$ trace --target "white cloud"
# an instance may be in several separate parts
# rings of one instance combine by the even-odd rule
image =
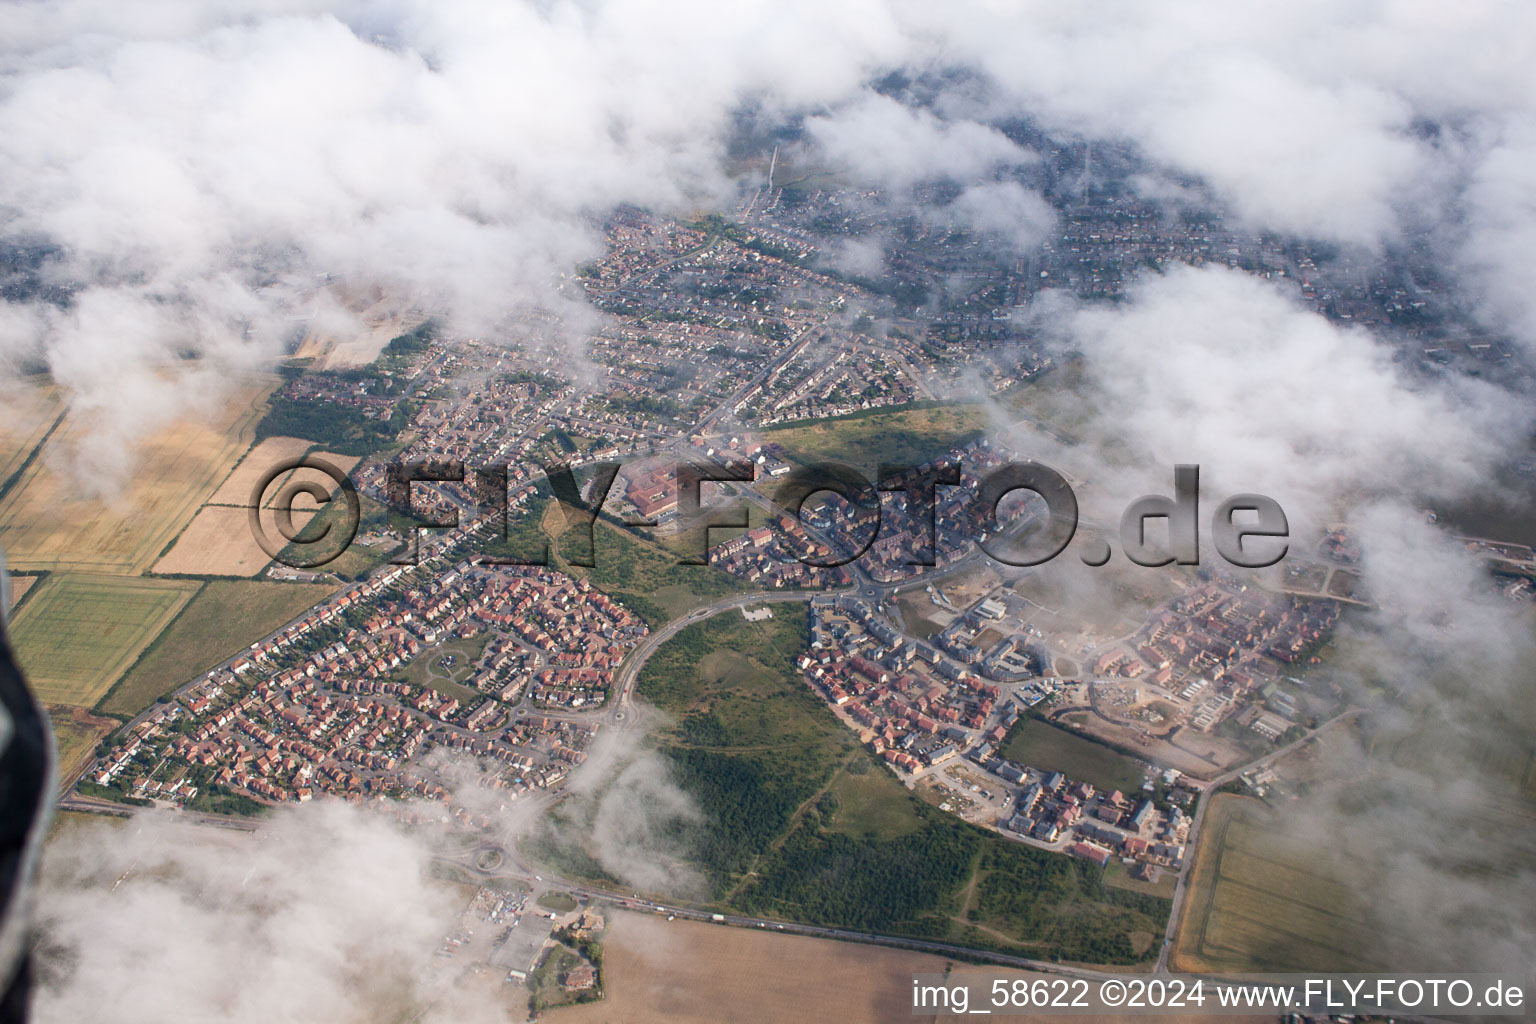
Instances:
[[[1530,417],[1494,387],[1471,380],[1440,385],[1411,381],[1393,363],[1391,350],[1363,329],[1342,327],[1300,306],[1282,287],[1223,267],[1177,267],[1165,275],[1143,274],[1123,307],[1078,307],[1065,321],[1066,336],[1084,352],[1097,431],[1145,454],[1169,481],[1174,462],[1201,464],[1204,484],[1222,493],[1261,491],[1315,525],[1353,504],[1389,497],[1424,504],[1429,494],[1459,495],[1485,482],[1505,449],[1505,438],[1517,436]]]

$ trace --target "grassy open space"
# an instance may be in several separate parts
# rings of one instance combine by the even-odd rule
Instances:
[[[792,663],[807,639],[804,612],[780,606],[771,620],[750,624],[737,614],[724,614],[685,629],[660,649],[642,671],[637,695],[664,710],[672,723],[656,737],[678,783],[691,795],[705,817],[683,839],[707,884],[709,900],[720,907],[761,916],[944,939],[1020,953],[1099,963],[1137,963],[1156,953],[1153,939],[1166,921],[1167,900],[1105,886],[1100,868],[1006,840],[935,809],[909,792],[867,752],[803,681]],[[564,861],[589,870],[601,870],[578,852]]]
[[[896,603],[900,611],[902,623],[906,631],[928,642],[943,629],[944,625],[933,614],[939,611],[938,606],[933,605],[928,595],[921,591],[910,591],[896,598]]]
[[[576,909],[578,905],[577,901],[571,894],[560,891],[548,891],[540,894],[537,900],[539,906],[558,913],[567,913]]]
[[[94,715],[82,708],[59,705],[46,706],[54,736],[58,760],[58,779],[62,788],[67,788],[89,763],[100,740],[118,724],[115,720]]]
[[[132,717],[165,694],[274,631],[332,593],[337,589],[332,585],[218,580],[207,583],[98,707],[105,713]]]
[[[1101,790],[1120,790],[1128,795],[1138,792],[1145,779],[1144,769],[1133,760],[1097,743],[1035,718],[1021,717],[1004,741],[1002,754],[1010,760],[1039,769],[1059,771],[1069,778],[1087,782]]]
[[[424,648],[422,653],[393,674],[396,680],[428,688],[465,702],[484,696],[465,684],[473,673],[474,664],[480,657],[493,634],[487,632],[468,639],[453,639],[434,647]],[[444,658],[452,658],[452,665],[443,665]]]
[[[65,573],[51,575],[19,610],[11,632],[18,656],[40,701],[89,708],[105,694],[191,598],[199,586],[193,582]]]
[[[1130,867],[1118,858],[1113,860],[1106,866],[1104,880],[1106,885],[1134,892],[1165,898],[1171,900],[1176,890],[1178,876],[1171,872],[1164,872],[1157,882],[1150,882],[1132,877],[1130,873]]]
[[[585,579],[625,604],[654,628],[718,597],[751,592],[759,588],[709,566],[680,565],[677,554],[660,544],[602,518],[594,523],[592,547],[568,526],[553,498],[538,494],[508,520],[506,540],[483,543],[479,550],[487,554],[512,558],[533,558],[547,544],[551,566]],[[571,565],[567,558],[590,556],[593,567]],[[725,537],[723,533],[711,538],[718,544]]]
[[[1309,844],[1274,825],[1273,813],[1257,800],[1218,793],[1209,808],[1183,916],[1177,930],[1172,965],[1178,970],[1362,971],[1385,970],[1389,966],[1371,959],[1368,951],[1379,946],[1348,873],[1362,869],[1342,851]]]
[[[651,657],[641,674],[638,692],[678,720],[676,735],[680,741],[713,748],[758,747],[797,742],[816,749],[826,737],[826,728],[813,712],[819,710],[809,690],[800,683],[793,662],[806,643],[807,629],[804,609],[780,605],[771,619],[748,623],[739,612],[729,611],[682,630]]]
[[[123,481],[90,481],[106,496],[91,496],[72,475],[71,449],[91,444],[89,427],[67,415],[0,504],[0,544],[5,547],[12,569],[136,574],[147,570],[185,526],[249,444],[277,377],[259,376],[235,386],[230,395],[206,421],[181,420],[151,435],[136,448],[135,459]]]
[[[354,536],[348,540],[345,530],[349,508],[341,498],[329,501],[316,512],[308,508],[309,498],[299,498],[300,510],[294,513],[297,540],[279,552],[279,562],[315,572],[331,574],[343,580],[360,581],[395,555],[400,548],[395,544],[364,545]],[[383,504],[363,494],[358,494],[359,518],[357,533],[361,533],[393,527],[408,533],[416,521],[395,515]],[[274,544],[282,539],[273,512],[263,509],[261,522]]]
[[[850,760],[843,770],[838,773],[828,791],[831,798],[824,824],[827,831],[860,838],[897,837],[917,831],[921,826],[921,821],[911,813],[909,793],[890,773],[866,758],[861,757]]]
[[[980,403],[915,403],[905,406],[871,410],[812,422],[770,426],[761,431],[764,441],[782,445],[793,454],[804,458],[837,460],[873,473],[882,462],[923,462],[982,435],[990,422]]]
[[[595,526],[591,568],[560,565],[569,572],[586,577],[591,583],[630,607],[654,628],[716,598],[760,589],[710,566],[680,565],[676,555],[659,545],[643,539],[629,531],[600,520]],[[571,542],[562,537],[558,550],[562,555]]]

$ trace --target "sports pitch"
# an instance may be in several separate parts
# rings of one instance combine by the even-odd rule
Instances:
[[[62,574],[49,577],[20,609],[12,628],[12,636],[19,658],[40,701],[78,707],[91,707],[103,696],[201,586],[193,581],[143,579],[81,574]]]

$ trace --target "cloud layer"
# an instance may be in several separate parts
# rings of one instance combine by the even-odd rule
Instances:
[[[1037,198],[988,178],[1033,156],[999,134],[990,119],[1024,117],[1064,136],[1129,140],[1169,171],[1198,177],[1251,226],[1375,248],[1427,223],[1493,325],[1536,340],[1536,310],[1523,283],[1536,240],[1530,51],[1536,13],[1521,3],[1262,3],[1217,11],[1191,0],[1081,12],[1049,4],[783,3],[491,3],[474,0],[167,2],[131,15],[102,0],[32,0],[0,12],[0,238],[46,247],[42,278],[75,294],[73,304],[8,303],[0,320],[0,360],[44,360],[69,389],[104,403],[193,351],[228,367],[266,364],[308,316],[344,333],[356,296],[376,287],[483,331],[516,308],[561,302],[554,282],[597,247],[591,222],[620,201],[673,210],[720,204],[732,189],[723,155],[735,114],[746,104],[768,119],[800,113],[822,159],[856,177],[898,188],[937,175],[982,188],[955,211],[975,224],[989,211],[1038,230],[1050,222]],[[896,69],[943,73],[915,107],[869,90],[873,76]]]

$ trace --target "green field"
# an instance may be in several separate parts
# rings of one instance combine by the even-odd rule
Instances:
[[[927,613],[937,610],[926,594],[919,592],[909,592],[896,599],[905,631],[921,639],[931,642],[933,637],[943,630],[943,625]]]
[[[1271,811],[1255,800],[1223,794],[1215,796],[1209,809],[1184,916],[1179,925],[1173,963],[1180,970],[1304,970],[1371,971],[1388,969],[1389,965],[1372,959],[1367,951],[1381,946],[1350,876],[1363,869],[1336,842],[1325,847],[1309,843],[1278,827]]]
[[[591,568],[560,566],[576,575],[584,576],[595,586],[626,604],[654,628],[718,597],[757,590],[756,586],[708,566],[679,565],[677,556],[659,545],[643,539],[606,521],[599,521],[595,526]],[[562,554],[572,542],[562,538],[558,549]],[[717,544],[724,535],[713,538]]]
[[[982,435],[990,421],[984,408],[978,403],[914,403],[907,406],[878,409],[804,423],[769,426],[762,431],[764,441],[782,445],[794,455],[805,458],[838,460],[873,473],[880,462],[923,462]]]
[[[284,564],[304,566],[312,565],[315,572],[331,573],[344,580],[360,581],[393,556],[396,548],[359,544],[354,538],[345,549],[340,546],[347,507],[343,501],[331,501],[298,530],[298,540],[279,553]],[[359,495],[359,531],[394,527],[408,531],[411,525],[409,520],[393,515],[387,507],[366,495]],[[318,544],[311,538],[326,537]]]
[[[619,600],[655,628],[715,598],[760,589],[710,566],[680,565],[676,552],[602,518],[594,523],[592,548],[588,551],[585,538],[568,531],[551,497],[535,494],[523,511],[509,519],[506,540],[483,543],[479,549],[486,554],[516,558],[534,558],[547,543],[552,566],[584,579]],[[593,567],[570,565],[566,558],[589,556]],[[729,535],[725,530],[711,534],[712,543],[719,544]]]
[[[1129,795],[1139,791],[1145,779],[1145,771],[1136,762],[1097,743],[1038,719],[1021,717],[1004,741],[1002,752],[1006,758],[1034,768],[1061,772],[1069,778],[1087,782],[1099,789],[1109,791],[1117,789]]]
[[[49,577],[19,610],[12,632],[16,650],[36,694],[44,702],[83,707],[92,707],[154,640],[196,592],[199,585],[193,582],[76,574],[56,574]]]
[[[917,831],[923,823],[911,813],[909,792],[887,771],[865,758],[852,759],[843,771],[836,776],[828,792],[831,798],[825,817],[825,826],[828,831],[860,838],[898,837]]]
[[[455,639],[437,646],[423,649],[422,653],[394,674],[394,679],[431,689],[464,702],[474,700],[484,695],[466,685],[466,681],[473,675],[474,666],[492,637],[490,632],[468,639]],[[440,660],[451,655],[455,660],[451,667],[444,667]]]
[[[333,585],[217,580],[207,583],[99,705],[102,712],[132,717],[163,695],[224,660],[303,613],[336,590]]]
[[[560,913],[567,913],[575,910],[578,905],[577,900],[569,893],[558,891],[548,891],[541,894],[537,900],[538,905],[546,909]]]
[[[705,817],[680,838],[707,882],[706,899],[719,908],[768,917],[958,941],[974,946],[1098,963],[1138,963],[1156,951],[1151,942],[1166,920],[1168,901],[1104,886],[1101,868],[1009,841],[939,811],[909,792],[867,752],[804,683],[792,662],[806,642],[805,614],[780,606],[771,620],[752,624],[729,612],[683,630],[656,653],[640,675],[638,696],[667,713],[671,724],[656,737],[678,783],[691,795]],[[544,841],[536,852],[592,873],[601,869],[581,851],[561,851]]]

